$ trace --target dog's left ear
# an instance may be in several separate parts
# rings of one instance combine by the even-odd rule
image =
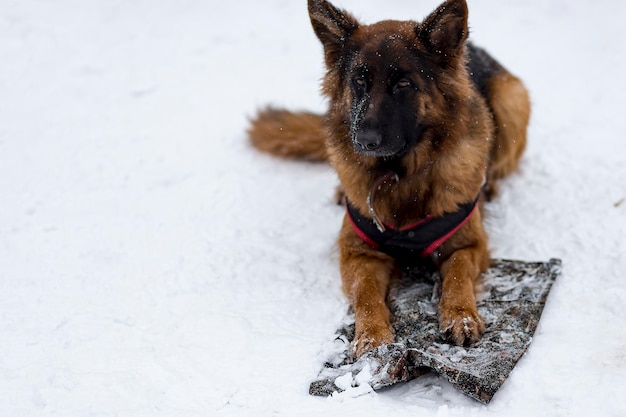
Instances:
[[[429,49],[443,57],[450,56],[456,56],[466,41],[468,34],[468,8],[465,0],[449,0],[442,4],[423,21],[416,29],[418,37],[423,40]]]
[[[328,66],[338,61],[344,44],[349,37],[357,28],[359,24],[355,18],[345,11],[338,9],[326,0],[308,0],[308,7],[310,19],[315,32],[324,47],[326,62]]]

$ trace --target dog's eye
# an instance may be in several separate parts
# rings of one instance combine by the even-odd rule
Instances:
[[[358,87],[363,88],[366,86],[366,82],[365,78],[361,76],[358,76],[353,79],[354,84]]]
[[[404,88],[409,87],[411,86],[411,82],[409,80],[405,79],[400,79],[396,84],[396,88],[400,89]]]

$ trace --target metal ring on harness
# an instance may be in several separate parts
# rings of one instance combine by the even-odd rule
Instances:
[[[395,183],[399,183],[399,176],[394,172],[390,172],[378,178],[373,184],[368,195],[366,202],[368,207],[369,213],[373,221],[377,228],[380,232],[384,232],[386,229],[384,225],[380,220],[373,205],[375,196],[378,190],[388,181],[393,179]]]

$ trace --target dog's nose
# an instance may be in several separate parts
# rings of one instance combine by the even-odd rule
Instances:
[[[382,135],[378,131],[371,129],[367,129],[358,132],[355,139],[356,144],[364,151],[373,151],[377,150],[380,146],[382,142]]]

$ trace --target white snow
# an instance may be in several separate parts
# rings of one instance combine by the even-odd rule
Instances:
[[[346,390],[352,388],[353,376],[351,373],[347,373],[343,375],[336,378],[334,382],[335,385],[342,390]]]
[[[534,105],[528,147],[520,173],[504,183],[487,222],[494,256],[530,260],[563,259],[563,275],[554,286],[531,347],[490,405],[478,405],[432,374],[378,393],[335,399],[308,396],[308,384],[322,366],[323,348],[342,320],[348,306],[340,290],[335,240],[343,212],[331,202],[336,179],[329,166],[277,160],[250,149],[245,136],[247,117],[266,103],[320,111],[325,107],[317,85],[323,71],[321,49],[310,28],[304,0],[176,1],[6,0],[0,9],[0,358],[0,416],[352,416],[626,416],[626,207],[625,28],[626,3],[561,0],[506,1],[469,0],[472,37],[528,83]],[[415,1],[336,0],[364,20],[420,18],[438,5],[437,0]]]
[[[351,371],[335,378],[334,383],[342,392],[334,391],[330,397],[335,400],[343,401],[345,399],[353,399],[368,394],[374,394],[372,386],[370,385],[370,381],[372,381],[372,370],[370,364],[367,364],[354,376]]]

